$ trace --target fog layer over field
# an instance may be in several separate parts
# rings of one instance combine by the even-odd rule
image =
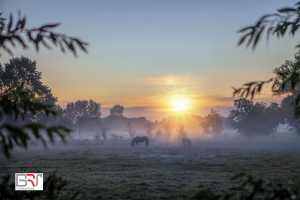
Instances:
[[[28,172],[41,172],[45,175],[57,170],[59,175],[70,180],[71,184],[67,187],[67,191],[83,190],[80,198],[91,199],[137,199],[175,199],[179,197],[188,197],[203,188],[209,188],[215,191],[226,190],[235,183],[229,180],[235,173],[243,172],[276,182],[287,183],[296,175],[300,173],[299,150],[299,137],[252,138],[248,139],[242,137],[230,137],[228,138],[205,138],[192,140],[192,148],[184,148],[181,142],[168,142],[153,140],[149,140],[149,147],[144,147],[144,143],[140,143],[140,147],[130,147],[131,139],[113,140],[96,142],[95,140],[85,141],[69,141],[67,146],[57,142],[50,146],[46,152],[40,144],[36,146],[30,146],[28,150],[14,149],[12,160],[6,160],[1,154],[0,175],[8,173],[20,173],[26,168]]]

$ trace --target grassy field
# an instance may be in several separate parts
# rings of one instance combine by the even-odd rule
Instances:
[[[171,145],[152,145],[148,148],[143,147],[131,148],[128,140],[121,143],[101,145],[92,143],[81,145],[77,144],[64,146],[58,144],[51,146],[47,152],[41,147],[31,147],[26,151],[19,149],[14,150],[14,159],[7,160],[1,154],[0,175],[8,173],[19,173],[27,167],[27,172],[41,172],[45,175],[57,170],[59,175],[71,181],[67,189],[73,191],[79,190],[83,192],[79,199],[172,199],[189,197],[200,189],[206,187],[216,191],[225,190],[235,183],[229,180],[235,173],[244,172],[253,175],[258,175],[266,180],[279,181],[287,183],[300,173],[299,138],[277,138],[270,140],[247,140],[243,139],[232,141],[232,139],[222,140],[205,139],[193,143],[193,148],[182,148],[181,144]]]

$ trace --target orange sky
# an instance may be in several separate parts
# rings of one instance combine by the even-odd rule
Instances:
[[[42,72],[42,82],[52,89],[54,96],[58,97],[58,103],[63,106],[70,102],[92,99],[102,105],[104,117],[109,114],[109,110],[113,105],[120,104],[125,107],[125,116],[132,117],[144,116],[152,120],[159,119],[175,114],[174,105],[178,99],[184,102],[182,106],[187,110],[183,112],[205,116],[211,108],[219,109],[222,115],[227,116],[233,104],[232,91],[231,87],[238,87],[247,82],[252,81],[268,80],[272,76],[274,68],[279,67],[287,60],[293,60],[297,39],[289,37],[279,40],[271,38],[267,46],[264,36],[255,51],[245,47],[237,47],[237,43],[242,35],[236,31],[246,26],[255,23],[263,14],[275,12],[278,8],[294,5],[297,1],[290,0],[284,1],[187,1],[177,1],[173,4],[169,1],[121,1],[117,2],[103,1],[91,1],[87,4],[75,0],[70,7],[70,1],[51,2],[53,1],[3,1],[2,5],[5,11],[2,17],[8,17],[11,12],[16,16],[19,9],[27,16],[27,27],[35,27],[47,23],[61,23],[56,32],[78,37],[89,43],[87,54],[80,52],[77,59],[69,53],[63,54],[57,49],[50,51],[43,48],[37,54],[32,47],[28,50],[15,49],[14,56],[19,57],[23,55],[37,61],[37,69]],[[272,96],[268,88],[266,92],[254,100],[268,102],[274,101],[280,102],[280,98]],[[1,64],[8,62],[11,57],[4,53],[1,58]]]

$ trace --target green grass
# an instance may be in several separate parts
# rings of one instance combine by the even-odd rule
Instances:
[[[252,149],[216,147],[194,147],[190,149],[179,147],[165,147],[133,148],[125,146],[106,146],[92,145],[62,146],[59,145],[51,147],[49,151],[44,151],[42,147],[31,147],[28,151],[20,150],[14,151],[14,159],[6,160],[2,155],[0,158],[0,176],[9,172],[13,174],[20,172],[26,167],[28,172],[40,172],[47,174],[57,169],[60,176],[71,181],[71,184],[66,189],[70,191],[74,191],[78,189],[83,192],[80,198],[85,199],[175,199],[185,198],[193,194],[203,188],[209,188],[215,191],[225,190],[236,183],[229,180],[235,174],[241,172],[245,172],[251,175],[258,175],[265,179],[284,182],[289,184],[289,180],[297,179],[299,183],[300,168],[299,148],[287,149]]]

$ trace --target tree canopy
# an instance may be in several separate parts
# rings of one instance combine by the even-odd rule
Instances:
[[[278,38],[284,37],[287,32],[294,36],[300,25],[300,2],[295,4],[295,7],[284,8],[277,10],[277,13],[264,15],[255,25],[244,28],[239,31],[240,33],[247,32],[240,40],[238,44],[239,45],[243,44],[248,38],[247,46],[251,46],[251,43],[254,50],[262,34],[267,30],[267,40],[272,35],[276,34]],[[296,62],[289,62],[280,68],[275,69],[276,77],[270,79],[266,81],[256,81],[247,83],[242,86],[245,86],[238,89],[234,88],[233,96],[237,95],[241,97],[251,97],[252,100],[255,96],[260,94],[264,85],[268,83],[273,83],[272,90],[274,93],[279,95],[283,93],[289,92],[293,92],[298,87],[300,80],[300,68],[299,51],[296,55]],[[295,99],[294,110],[294,119],[300,119],[300,95],[299,93]],[[300,48],[300,44],[295,47]]]
[[[33,61],[26,57],[22,56],[19,58],[16,57],[9,60],[9,62],[4,64],[4,66],[0,65],[0,82],[1,92],[5,90],[14,85],[20,84],[24,81],[24,88],[30,94],[34,92],[37,94],[37,100],[44,103],[54,105],[57,100],[53,95],[50,88],[43,84],[41,80],[42,78],[42,73],[37,71],[37,65],[36,61]]]
[[[79,139],[81,139],[81,130],[82,128],[86,123],[89,118],[99,118],[101,115],[101,105],[92,100],[86,101],[88,100],[79,100],[74,103],[72,102],[67,104],[65,112],[66,114],[72,121],[78,125],[79,135]]]
[[[113,116],[123,116],[124,108],[123,106],[118,104],[118,105],[113,106],[110,110],[110,114]]]
[[[31,135],[36,139],[41,140],[46,147],[46,142],[41,133],[43,129],[52,143],[54,140],[55,136],[59,136],[64,143],[65,141],[65,136],[71,132],[71,129],[60,125],[46,126],[40,123],[27,121],[33,121],[28,117],[28,113],[35,117],[40,113],[45,113],[46,116],[56,116],[58,112],[53,108],[54,104],[46,104],[44,100],[50,101],[55,102],[56,100],[47,86],[42,86],[40,80],[40,72],[35,71],[36,62],[22,57],[21,59],[12,59],[8,65],[4,69],[0,63],[0,72],[1,80],[0,85],[1,89],[0,100],[0,116],[1,120],[0,127],[0,146],[4,154],[8,159],[11,155],[11,152],[14,146],[18,146],[26,148]],[[18,21],[15,24],[11,13],[8,23],[6,18],[1,17],[3,13],[0,13],[0,51],[6,52],[12,56],[11,46],[16,48],[18,43],[24,49],[28,49],[30,44],[35,46],[36,51],[39,51],[40,44],[51,50],[51,47],[45,41],[50,41],[55,47],[59,46],[62,52],[70,51],[77,57],[77,51],[76,46],[80,48],[82,51],[87,52],[86,47],[88,44],[78,39],[49,31],[60,25],[54,24],[43,25],[35,29],[30,29],[26,28],[26,17],[21,15],[19,11]],[[9,117],[14,117],[15,121],[19,120],[20,116],[22,120],[27,122],[24,124],[15,124],[5,120]],[[38,92],[33,88],[38,87]],[[40,93],[47,91],[44,95]],[[24,68],[24,62],[27,66]]]
[[[234,106],[237,108],[230,111],[229,118],[233,120],[232,124],[233,128],[238,130],[241,135],[249,137],[258,136],[272,136],[275,134],[280,123],[284,123],[284,119],[281,117],[280,108],[277,103],[272,103],[268,108],[264,102],[258,102],[255,104],[251,101],[244,98],[239,98],[241,99],[234,100]]]
[[[65,143],[65,135],[70,133],[71,129],[59,125],[51,126],[47,127],[41,124],[33,122],[31,123],[27,123],[24,125],[15,125],[8,123],[4,119],[0,125],[0,144],[2,151],[8,159],[11,155],[11,152],[14,146],[15,145],[26,148],[30,139],[29,134],[31,133],[37,140],[41,140],[46,148],[46,141],[41,134],[41,130],[45,131],[51,142],[53,142],[55,135],[59,136]],[[22,120],[25,120],[27,111],[34,115],[35,115],[39,112],[44,111],[47,116],[51,115],[56,116],[58,112],[54,110],[51,105],[44,104],[35,100],[35,93],[29,94],[24,88],[24,82],[19,86],[13,86],[8,89],[1,94],[0,103],[0,118],[5,119],[6,116],[13,117],[17,120],[21,117]]]
[[[203,121],[200,125],[203,129],[204,134],[211,134],[214,136],[219,136],[224,133],[224,130],[222,117],[219,112],[219,111],[212,109],[211,109],[210,113],[206,116],[204,118],[204,123]]]

